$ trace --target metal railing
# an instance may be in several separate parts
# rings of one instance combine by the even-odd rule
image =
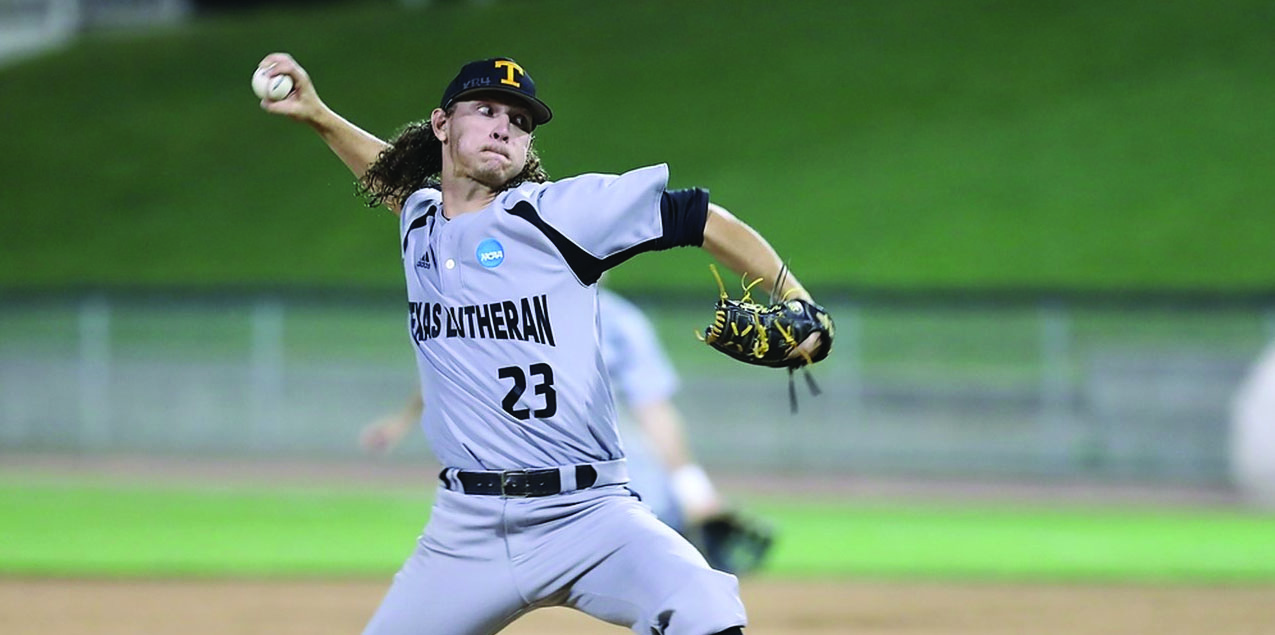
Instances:
[[[703,310],[665,303],[645,303],[683,377],[679,397],[697,453],[710,464],[801,472],[858,474],[1065,477],[1214,484],[1227,482],[1229,401],[1255,356],[1275,334],[1275,311],[1252,306],[1200,308],[1097,306],[1056,302],[978,305],[832,302],[839,333],[831,358],[813,370],[824,395],[802,396],[798,415],[789,414],[785,373],[735,365],[687,335],[704,320]],[[416,384],[401,302],[384,299],[326,304],[272,295],[197,297],[160,301],[90,295],[82,298],[55,297],[0,303],[0,445],[6,451],[135,452],[353,457],[359,452],[355,439],[362,424],[400,407]],[[418,436],[400,454],[410,459],[428,451]]]

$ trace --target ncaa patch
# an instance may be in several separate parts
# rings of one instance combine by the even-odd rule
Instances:
[[[476,254],[476,258],[481,265],[488,268],[494,268],[500,265],[504,259],[504,252],[502,244],[494,239],[488,238],[480,242],[477,247]]]

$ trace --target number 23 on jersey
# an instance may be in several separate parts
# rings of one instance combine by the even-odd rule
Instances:
[[[533,393],[543,398],[536,401],[543,406],[533,410],[531,407],[518,407],[518,403],[526,391],[528,383],[528,375],[520,366],[511,366],[498,369],[499,379],[511,379],[513,384],[501,403],[503,410],[519,420],[527,420],[532,417],[539,418],[553,417],[557,410],[556,393],[553,387],[553,370],[547,363],[535,363],[528,367],[529,374],[539,379],[533,387]]]

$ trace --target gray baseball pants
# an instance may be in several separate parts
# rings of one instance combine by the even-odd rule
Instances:
[[[735,576],[711,569],[693,546],[662,522],[624,486],[610,485],[538,498],[509,498],[465,494],[440,487],[426,528],[365,630],[365,635],[484,635],[496,633],[519,617],[539,607],[569,606],[609,623],[627,626],[639,635],[708,635],[747,623]]]

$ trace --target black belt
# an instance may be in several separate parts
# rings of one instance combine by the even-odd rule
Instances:
[[[460,483],[465,494],[476,495],[491,495],[507,497],[536,497],[553,495],[562,493],[562,479],[558,468],[514,470],[500,472],[486,471],[453,471],[454,475]],[[598,474],[594,466],[586,464],[574,466],[576,481],[576,489],[585,489],[591,487],[597,482]],[[447,475],[449,470],[444,468],[439,477],[445,487],[449,486]]]

